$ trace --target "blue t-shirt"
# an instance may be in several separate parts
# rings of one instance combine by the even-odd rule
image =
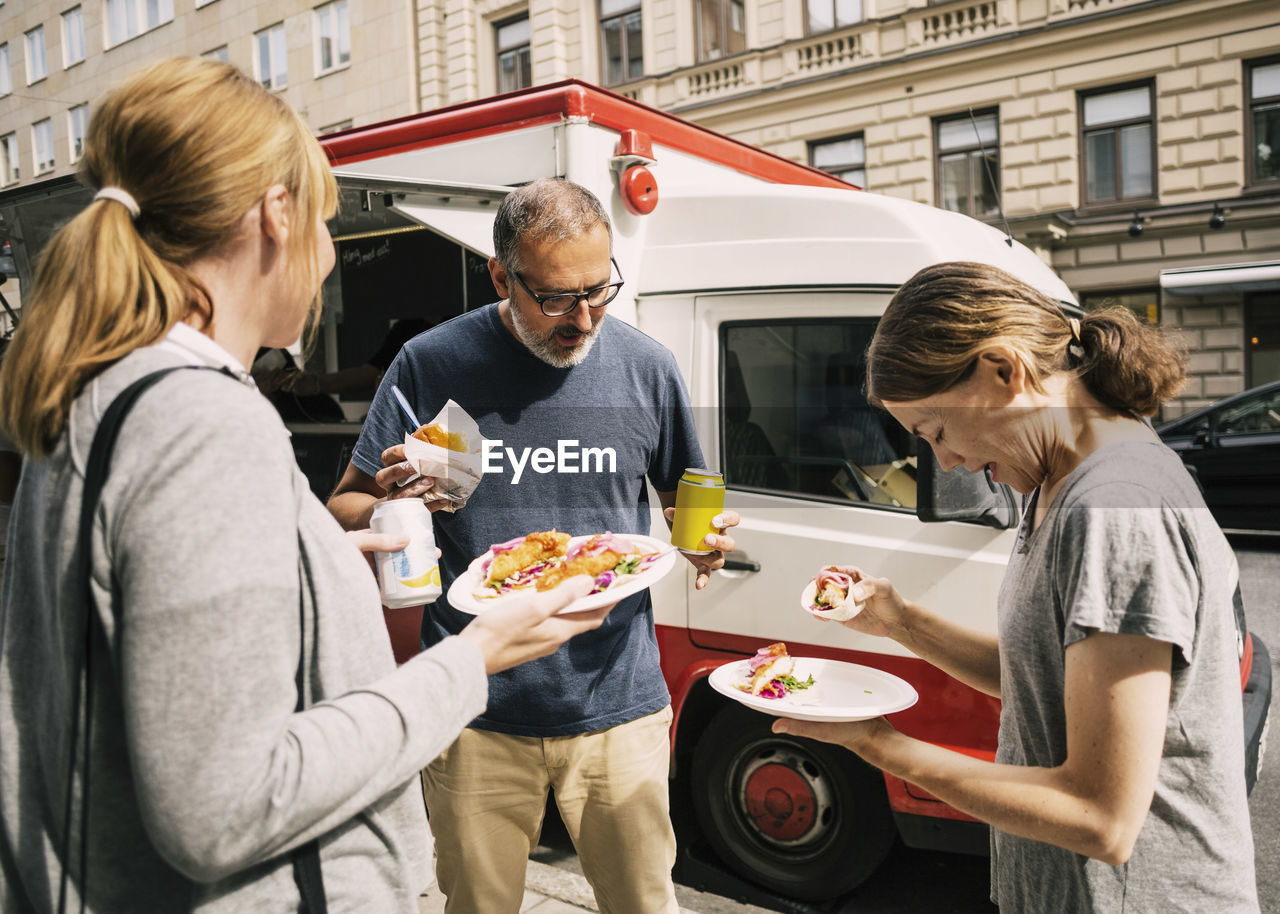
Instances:
[[[573,368],[555,368],[538,359],[506,329],[496,304],[459,316],[409,341],[391,364],[374,399],[351,460],[370,476],[382,468],[381,451],[402,441],[410,425],[389,391],[393,383],[403,391],[421,420],[430,421],[451,398],[475,420],[491,449],[485,476],[462,510],[433,514],[444,591],[488,547],[531,532],[553,528],[575,535],[605,532],[647,534],[651,525],[646,476],[657,491],[673,491],[685,468],[704,466],[686,389],[671,352],[635,328],[607,315],[587,359]],[[519,735],[556,736],[599,730],[634,720],[664,707],[670,700],[661,672],[648,590],[619,602],[599,629],[577,636],[552,655],[490,677],[489,708],[471,726]],[[421,636],[425,648],[459,631],[474,617],[451,608],[444,595],[424,611]]]

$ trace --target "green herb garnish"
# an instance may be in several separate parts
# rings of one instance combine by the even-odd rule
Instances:
[[[635,573],[640,562],[644,556],[640,555],[636,555],[624,559],[617,564],[614,569],[615,573],[621,575],[629,575]]]
[[[815,680],[811,674],[806,681],[802,682],[798,680],[793,676],[789,674],[788,675],[777,677],[774,680],[782,685],[788,691],[793,691],[806,689],[815,684]]]

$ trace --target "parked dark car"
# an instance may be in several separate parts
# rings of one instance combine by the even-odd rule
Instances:
[[[1157,431],[1168,446],[1179,453],[1185,463],[1196,475],[1204,491],[1206,502],[1221,527],[1235,529],[1280,531],[1280,380],[1225,399],[1160,427]]]

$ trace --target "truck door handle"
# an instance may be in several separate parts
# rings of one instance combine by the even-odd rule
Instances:
[[[728,571],[738,571],[759,572],[762,568],[760,562],[743,557],[736,559],[727,557],[721,569]]]

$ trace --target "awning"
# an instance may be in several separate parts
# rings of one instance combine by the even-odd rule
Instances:
[[[359,173],[351,170],[333,172],[343,189],[353,189],[384,198],[389,208],[413,223],[420,224],[485,258],[493,255],[492,229],[494,216],[500,202],[512,187],[442,181],[415,180]],[[358,229],[360,220],[359,214],[352,214]]]
[[[1280,290],[1280,261],[1235,264],[1163,270],[1160,274],[1161,289],[1166,294],[1176,296],[1188,296]]]

